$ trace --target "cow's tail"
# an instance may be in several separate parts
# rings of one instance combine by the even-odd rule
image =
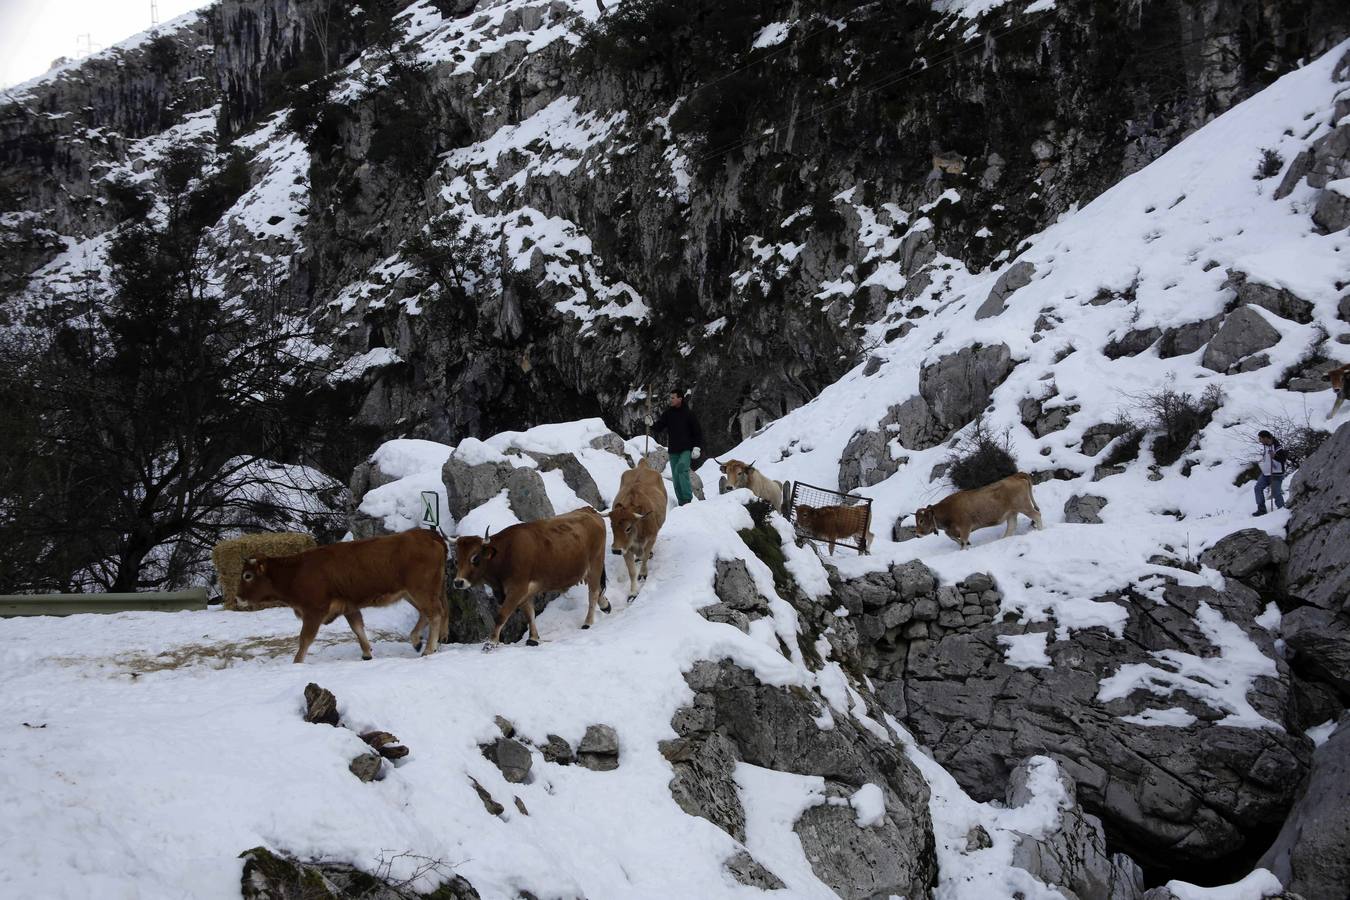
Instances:
[[[1019,479],[1023,480],[1026,486],[1028,498],[1031,506],[1037,513],[1042,512],[1035,500],[1032,490],[1033,483],[1031,477],[1027,473],[1019,472],[1015,474]]]
[[[602,592],[607,586],[607,575],[605,567],[603,563],[603,558],[602,556],[601,574],[600,585]]]

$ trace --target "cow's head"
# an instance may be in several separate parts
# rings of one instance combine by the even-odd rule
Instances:
[[[275,599],[279,599],[269,574],[267,560],[263,558],[251,557],[244,562],[237,593],[238,598],[247,605],[253,605]]]
[[[719,463],[720,469],[727,479],[728,486],[733,489],[738,488],[750,488],[750,475],[754,470],[754,462],[748,463],[733,459],[723,463]]]
[[[805,504],[794,507],[796,524],[805,528],[810,529],[814,528],[816,508]]]
[[[484,537],[470,536],[460,536],[455,541],[455,576],[453,583],[455,588],[463,590],[482,583],[486,576],[488,563],[498,555],[498,548],[492,544],[489,536],[486,532]]]
[[[933,533],[937,530],[937,525],[933,508],[934,507],[928,506],[919,509],[915,512],[916,526],[916,535],[923,536]]]
[[[639,535],[641,521],[648,513],[617,503],[605,516],[610,519],[613,536],[611,551],[613,555],[621,555],[626,551],[632,549]]]

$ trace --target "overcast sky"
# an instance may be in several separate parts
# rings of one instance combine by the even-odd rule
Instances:
[[[151,0],[0,0],[0,87],[7,87],[27,80],[47,70],[54,59],[61,56],[74,57],[84,47],[78,36],[88,33],[95,49],[107,48],[151,26]],[[209,5],[209,0],[157,0],[159,19],[161,23],[196,8]]]

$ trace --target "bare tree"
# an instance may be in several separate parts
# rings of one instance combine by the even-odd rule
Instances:
[[[319,49],[323,74],[327,75],[329,71],[333,13],[333,6],[330,0],[315,0],[304,12],[304,19],[308,32],[314,39]]]

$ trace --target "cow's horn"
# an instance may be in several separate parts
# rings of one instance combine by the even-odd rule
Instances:
[[[483,540],[486,544],[490,539],[490,525],[485,528],[485,532]]]
[[[754,469],[756,460],[748,464],[747,468],[750,469]]]

